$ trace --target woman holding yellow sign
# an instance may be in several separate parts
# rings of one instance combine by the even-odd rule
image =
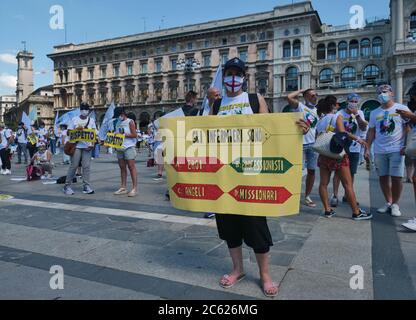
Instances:
[[[138,190],[138,182],[137,171],[135,162],[136,156],[136,147],[137,139],[136,126],[133,120],[128,118],[125,109],[121,107],[117,107],[114,111],[114,118],[110,124],[110,127],[115,135],[114,138],[124,137],[124,139],[113,139],[113,146],[116,147],[118,161],[121,173],[121,185],[119,190],[114,193],[116,195],[128,195],[128,197],[136,197]],[[133,185],[133,189],[129,192],[127,190],[127,166],[129,169]]]

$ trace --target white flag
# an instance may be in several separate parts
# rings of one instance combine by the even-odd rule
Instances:
[[[32,122],[28,115],[27,115],[24,111],[22,115],[22,120],[21,120],[24,124],[28,131],[26,132],[29,134],[33,133],[32,132],[31,123]]]
[[[101,141],[105,141],[107,133],[109,130],[108,123],[113,119],[114,115],[115,106],[113,102],[107,110],[100,128],[99,133],[99,138]]]

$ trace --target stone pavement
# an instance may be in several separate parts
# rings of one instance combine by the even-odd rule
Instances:
[[[140,179],[139,196],[135,198],[117,197],[112,195],[119,185],[119,172],[115,157],[104,154],[92,164],[92,183],[96,191],[96,195],[82,195],[80,182],[74,186],[76,194],[70,198],[61,193],[62,186],[38,182],[10,181],[10,177],[0,176],[0,194],[14,195],[15,199],[0,202],[0,299],[182,299],[213,300],[264,299],[259,286],[257,266],[252,252],[244,247],[245,266],[248,278],[229,291],[218,287],[219,277],[230,271],[231,263],[226,245],[218,238],[214,220],[203,219],[203,214],[175,210],[165,198],[165,181],[154,182],[155,170],[146,167],[146,152],[142,151],[137,162]],[[302,206],[301,215],[268,220],[275,244],[271,252],[271,270],[274,280],[282,285],[278,299],[369,299],[400,298],[415,299],[416,275],[416,234],[406,231],[399,225],[416,213],[411,185],[406,185],[402,205],[406,217],[398,219],[377,215],[373,221],[357,222],[350,219],[350,211],[346,205],[339,206],[336,218],[328,219],[321,216],[321,206],[313,210]],[[368,172],[362,169],[357,178],[357,192],[364,207],[374,209],[382,204],[376,178],[368,179]],[[49,286],[50,268],[53,264],[63,266],[65,274],[65,290],[52,291]],[[364,273],[364,290],[350,289],[350,268],[355,265],[362,266]],[[14,165],[12,177],[24,176],[24,167]],[[66,175],[67,166],[57,165],[54,176]],[[314,193],[313,198],[319,203],[319,197]]]

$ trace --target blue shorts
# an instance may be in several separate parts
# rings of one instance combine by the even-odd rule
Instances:
[[[314,144],[306,144],[304,145],[303,146],[303,169],[314,170],[316,170],[318,166],[318,155],[312,148]]]
[[[357,174],[360,158],[360,153],[348,153],[349,160],[350,164],[350,169],[351,175],[353,175]]]
[[[380,154],[375,154],[375,164],[377,172],[380,177],[388,176],[397,177],[404,177],[404,170],[405,166],[404,161],[404,156],[400,155],[400,152],[394,152],[396,153]]]

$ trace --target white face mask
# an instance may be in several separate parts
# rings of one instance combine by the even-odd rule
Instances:
[[[87,117],[89,115],[89,111],[87,110],[81,110],[81,112],[80,112],[82,116]]]
[[[224,78],[224,83],[227,91],[233,93],[240,91],[243,85],[244,81],[244,77],[234,76],[228,76]]]
[[[383,93],[378,96],[379,103],[380,102],[382,104],[386,104],[392,100],[392,98],[389,93]]]
[[[349,102],[348,105],[348,109],[353,110],[357,109],[358,107],[358,103],[353,102]]]

